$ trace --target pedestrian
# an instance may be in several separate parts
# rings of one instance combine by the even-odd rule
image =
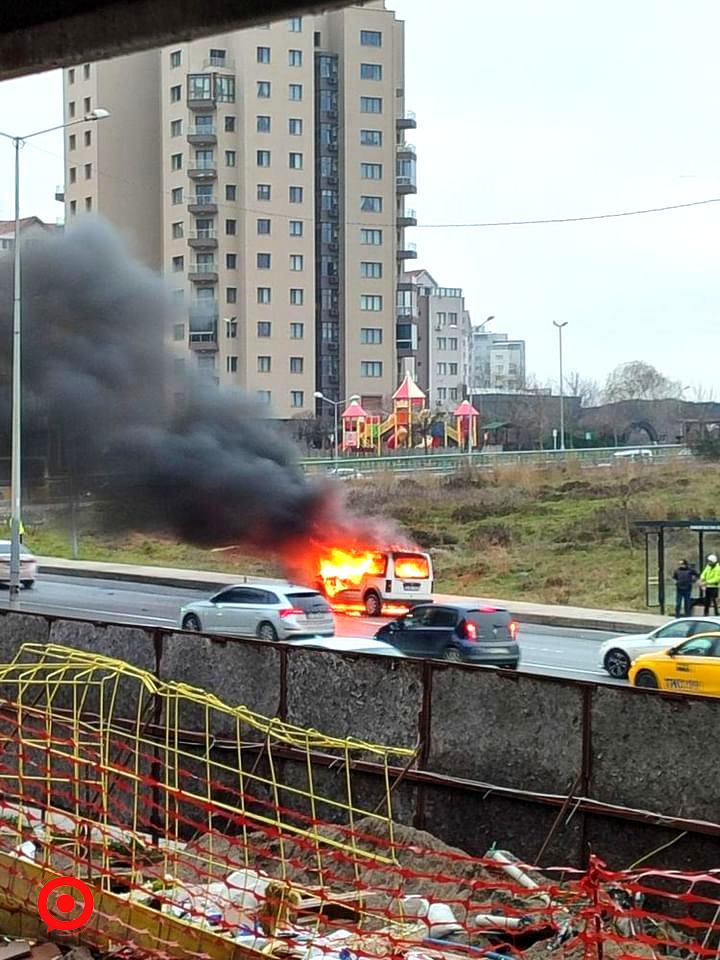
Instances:
[[[687,559],[682,559],[672,576],[676,586],[675,617],[681,617],[681,607],[684,616],[690,616],[692,608],[692,593],[693,585],[698,579],[698,574],[696,569],[688,563]]]
[[[710,606],[712,604],[715,616],[718,616],[718,595],[720,584],[720,566],[716,554],[710,554],[707,558],[707,562],[700,576],[700,583],[704,590],[704,615],[708,617]]]

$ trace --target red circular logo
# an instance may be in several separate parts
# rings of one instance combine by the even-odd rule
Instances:
[[[57,877],[46,883],[39,892],[37,907],[39,916],[47,926],[49,930],[71,931],[79,929],[87,925],[94,909],[94,901],[92,889],[85,882],[73,878]],[[55,910],[63,914],[70,914],[79,902],[83,905],[81,913],[76,917],[66,919],[51,912],[48,903],[49,896],[55,890],[62,887],[69,887],[75,892],[75,896],[68,893],[62,893],[55,902]]]

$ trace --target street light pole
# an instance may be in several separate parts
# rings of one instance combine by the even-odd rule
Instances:
[[[21,323],[22,317],[21,302],[20,205],[20,149],[28,139],[47,133],[61,130],[79,123],[95,121],[109,116],[109,111],[98,108],[82,118],[21,136],[13,136],[0,131],[0,136],[12,141],[15,153],[15,210],[13,304],[11,460],[11,505],[9,595],[10,602],[17,602],[20,590],[20,549],[22,522],[21,517]]]
[[[334,471],[337,471],[339,459],[339,407],[348,403],[361,401],[359,395],[354,394],[347,399],[335,401],[324,396],[323,392],[315,391],[314,398],[333,406],[334,418],[334,437],[333,460]]]
[[[560,389],[560,451],[565,452],[565,433],[564,410],[564,388],[563,365],[563,340],[562,336],[563,328],[567,325],[567,321],[561,322],[553,321],[554,326],[558,329],[559,345],[559,367]]]

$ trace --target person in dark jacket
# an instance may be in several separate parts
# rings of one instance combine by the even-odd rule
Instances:
[[[692,607],[691,601],[693,585],[698,579],[698,573],[696,569],[688,563],[687,559],[683,559],[672,575],[676,585],[676,595],[675,616],[680,618],[682,606],[684,616],[690,616]]]

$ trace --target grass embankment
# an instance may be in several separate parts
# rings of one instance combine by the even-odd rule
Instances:
[[[347,486],[350,504],[361,515],[384,515],[398,520],[421,545],[432,548],[439,591],[618,609],[644,609],[644,542],[632,529],[634,519],[718,517],[720,467],[692,462],[671,465],[635,464],[582,470],[579,465],[538,469],[511,466],[495,471],[472,471],[444,478],[431,477],[397,478],[385,474]],[[281,572],[272,561],[205,550],[163,539],[138,534],[113,539],[93,533],[91,511],[84,511],[78,542],[80,559],[274,575]],[[70,557],[69,535],[60,523],[48,516],[43,523],[28,523],[28,545],[41,555]],[[678,534],[669,539],[668,564],[674,565],[683,555],[696,561],[695,534]],[[706,551],[720,551],[720,536],[706,535]]]

